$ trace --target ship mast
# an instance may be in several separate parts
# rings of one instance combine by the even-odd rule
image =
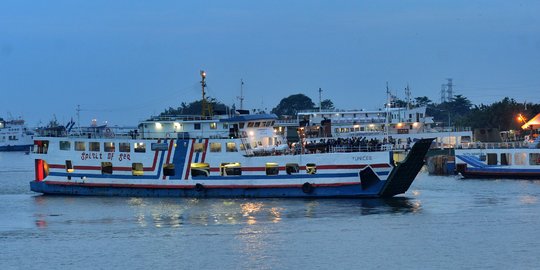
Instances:
[[[244,99],[243,92],[243,87],[244,83],[242,78],[241,80],[240,89],[240,95],[241,96],[237,97],[240,101],[240,110],[243,110],[243,103]]]
[[[200,73],[201,77],[201,81],[200,81],[202,89],[202,96],[201,105],[202,109],[201,116],[204,117],[208,116],[212,116],[212,111],[211,104],[208,103],[205,96],[206,94],[205,89],[207,85],[206,84],[206,74],[204,70],[201,70]]]
[[[386,141],[388,144],[389,140],[389,127],[390,119],[389,109],[391,105],[391,94],[388,86],[388,82],[386,82],[386,86],[387,102],[385,105],[386,110],[385,125],[385,135]]]

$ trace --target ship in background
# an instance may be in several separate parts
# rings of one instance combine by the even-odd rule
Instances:
[[[517,118],[524,123],[521,127],[524,133],[523,140],[512,135],[515,133],[503,132],[499,132],[493,129],[481,130],[476,134],[474,142],[461,144],[455,151],[457,171],[463,178],[483,178],[506,179],[525,179],[540,180],[540,136],[538,136],[540,129],[540,113],[528,121],[526,121],[521,114]]]
[[[9,120],[5,120],[2,118],[0,118],[0,151],[29,151],[33,144],[34,132],[25,125],[25,121],[23,119]]]

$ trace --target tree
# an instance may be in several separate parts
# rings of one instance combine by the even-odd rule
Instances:
[[[330,99],[326,99],[321,102],[321,109],[328,110],[334,110],[335,108],[333,103]]]
[[[422,97],[416,97],[415,99],[416,105],[420,107],[425,106],[431,105],[432,103],[432,102],[428,97],[424,96]]]
[[[296,115],[299,110],[305,110],[314,109],[315,105],[310,98],[303,94],[295,94],[281,100],[279,104],[274,108],[273,108],[271,112],[279,116],[287,115],[291,116]]]
[[[202,100],[197,100],[187,104],[184,102],[181,103],[180,107],[174,108],[170,107],[160,114],[160,116],[171,115],[200,115],[202,111]],[[230,110],[230,108],[222,103],[217,101],[215,98],[208,98],[207,101],[212,107],[215,114],[222,114]]]

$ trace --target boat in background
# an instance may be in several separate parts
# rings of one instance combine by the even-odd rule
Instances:
[[[540,138],[533,128],[535,126],[540,127],[540,114],[539,114],[521,127],[525,130],[530,130],[530,135],[525,136],[525,140],[521,141],[486,143],[478,142],[462,144],[461,146],[455,149],[456,163],[456,170],[463,178],[487,178],[510,179],[531,179],[540,180]]]
[[[29,151],[32,146],[33,146],[34,142],[33,143],[34,132],[27,128],[25,121],[21,119],[11,120],[5,120],[2,118],[0,118],[0,151]]]

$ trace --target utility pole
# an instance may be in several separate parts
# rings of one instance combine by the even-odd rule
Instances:
[[[319,112],[322,112],[322,91],[323,91],[320,87],[319,89]]]

